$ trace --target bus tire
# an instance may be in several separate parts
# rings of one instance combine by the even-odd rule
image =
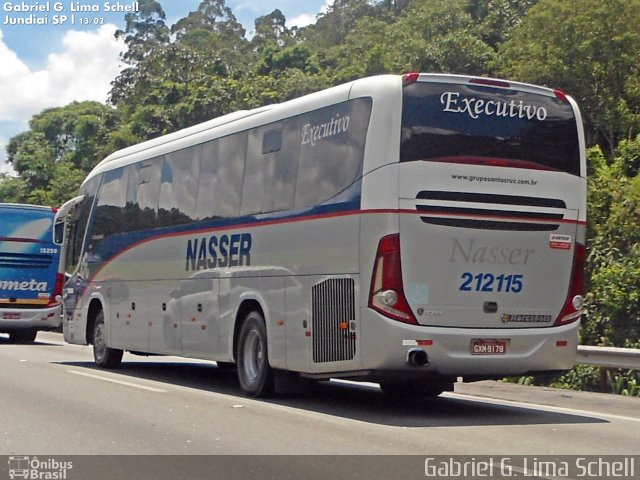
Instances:
[[[37,329],[26,329],[22,330],[14,331],[9,334],[9,339],[11,343],[18,344],[30,344],[34,342],[37,335]]]
[[[238,377],[241,388],[246,395],[252,397],[261,397],[269,395],[273,390],[274,380],[274,373],[269,364],[267,345],[267,336],[265,322],[262,314],[256,311],[250,311],[246,317],[240,330],[237,357],[237,367]]]
[[[97,365],[104,368],[111,369],[117,368],[121,362],[123,354],[123,350],[110,348],[106,344],[105,333],[104,314],[101,309],[96,316],[93,337],[93,348],[94,360]]]

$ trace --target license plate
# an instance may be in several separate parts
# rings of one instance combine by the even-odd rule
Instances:
[[[19,313],[12,313],[4,312],[3,315],[3,319],[8,320],[18,320],[21,318],[21,314]]]
[[[509,343],[509,339],[473,339],[472,338],[470,348],[472,355],[503,355],[507,353],[507,348]]]

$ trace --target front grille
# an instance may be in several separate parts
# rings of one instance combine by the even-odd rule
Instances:
[[[312,324],[313,358],[314,363],[323,363],[350,360],[354,358],[356,350],[356,337],[353,324],[355,320],[355,281],[351,278],[336,278],[326,280],[312,287]]]
[[[420,191],[417,196],[416,210],[421,214],[421,220],[426,223],[463,228],[494,230],[527,231],[553,231],[558,229],[563,218],[566,207],[565,202],[559,199],[505,195],[462,192],[432,191]]]

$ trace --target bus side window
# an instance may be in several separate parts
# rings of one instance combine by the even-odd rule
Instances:
[[[53,239],[54,243],[59,244],[63,242],[64,238],[64,234],[65,222],[63,221],[58,221],[54,226],[53,235]]]
[[[295,182],[298,166],[299,140],[299,121],[298,116],[287,120],[249,130],[246,163],[242,193],[241,214],[255,214],[281,211],[293,208],[295,192]]]
[[[179,225],[191,222],[194,218],[196,213],[196,197],[200,158],[202,151],[202,145],[197,145],[192,147],[174,152],[165,155],[163,161],[160,188],[160,193],[158,209],[158,226],[162,227]]]
[[[87,240],[88,244],[87,249],[88,253],[94,252],[100,244],[106,239],[124,230],[123,213],[126,201],[126,183],[127,177],[124,173],[124,167],[106,172],[103,176],[98,195],[95,217],[93,226],[91,230],[90,236]]]
[[[368,128],[372,102],[370,98],[359,98],[313,111],[301,116],[300,155],[296,189],[295,208],[301,208],[322,204],[338,196],[354,183],[361,173],[365,141]],[[344,201],[342,198],[335,201]]]
[[[241,132],[210,141],[203,144],[200,162],[196,208],[196,220],[236,217],[239,214],[247,144],[247,132]]]
[[[124,215],[125,231],[136,231],[156,228],[157,224],[158,199],[159,195],[162,158],[156,158],[151,160],[147,160],[127,167],[129,171],[129,175],[127,187],[127,197]]]
[[[277,129],[271,130],[264,132],[263,139],[262,153],[265,154],[274,153],[280,151],[282,144],[282,135],[283,131],[281,127]]]

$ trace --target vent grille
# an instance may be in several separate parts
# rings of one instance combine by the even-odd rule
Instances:
[[[464,192],[429,191],[420,191],[415,199],[422,203],[417,203],[416,210],[421,214],[421,220],[426,223],[464,228],[495,230],[526,231],[553,231],[559,228],[559,224],[564,218],[565,202],[559,199],[514,196],[510,195],[484,194]]]
[[[0,267],[6,268],[29,269],[39,269],[48,268],[52,261],[52,257],[49,255],[27,254],[1,252],[0,255]]]
[[[355,280],[350,278],[327,279],[312,287],[312,324],[313,358],[314,363],[323,363],[350,360],[354,358],[356,349],[356,337],[352,324],[355,320]]]

